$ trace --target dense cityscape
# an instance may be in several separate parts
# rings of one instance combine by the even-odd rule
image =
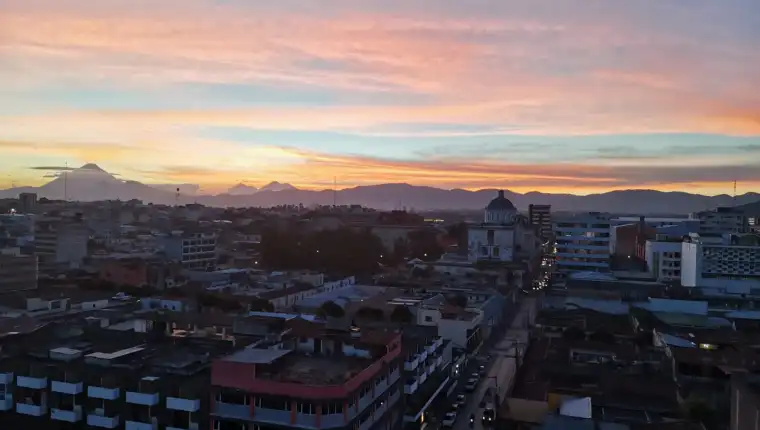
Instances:
[[[499,191],[479,215],[376,210],[356,205],[219,208],[193,204],[169,206],[114,200],[83,202],[43,199],[29,192],[0,202],[0,313],[0,420],[3,428],[122,428],[130,430],[237,430],[289,428],[374,430],[575,428],[692,429],[752,428],[759,412],[754,374],[758,369],[760,265],[760,214],[747,208],[720,207],[679,217],[602,213],[553,213],[549,204],[518,208]]]

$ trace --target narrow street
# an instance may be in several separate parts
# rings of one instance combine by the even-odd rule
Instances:
[[[525,346],[528,340],[529,332],[526,323],[535,317],[535,297],[525,297],[522,301],[519,312],[514,319],[512,324],[502,339],[486,353],[492,356],[487,375],[483,377],[474,392],[467,395],[467,403],[460,408],[454,428],[456,430],[466,430],[470,428],[469,418],[471,414],[475,415],[476,420],[472,428],[477,429],[483,429],[481,420],[483,409],[479,404],[489,388],[493,388],[498,394],[499,399],[503,401],[515,375],[516,361],[515,356],[524,354]],[[495,404],[497,410],[499,405]]]

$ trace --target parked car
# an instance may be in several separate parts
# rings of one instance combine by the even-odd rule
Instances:
[[[455,399],[454,404],[459,407],[465,404],[466,404],[466,396],[463,394],[458,394]]]
[[[479,376],[483,377],[487,375],[487,370],[485,366],[484,365],[480,365],[479,367],[479,371],[478,372]]]

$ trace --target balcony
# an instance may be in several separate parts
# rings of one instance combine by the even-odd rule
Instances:
[[[417,390],[418,386],[419,386],[417,381],[416,380],[412,382],[408,381],[407,381],[404,386],[404,393],[407,394],[412,394]]]
[[[316,415],[312,414],[305,414],[299,413],[296,414],[295,425],[299,427],[315,428],[317,427],[316,420]],[[288,424],[282,423],[288,426]]]
[[[192,400],[188,399],[173,397],[167,397],[166,401],[166,405],[167,409],[189,412],[197,412],[200,408],[200,400],[196,399]]]
[[[109,429],[118,428],[120,420],[118,416],[111,417],[103,416],[103,412],[101,409],[100,413],[92,413],[87,416],[87,424],[90,426],[102,428],[111,428]]]
[[[61,409],[51,408],[51,419],[55,420],[68,422],[73,423],[78,422],[82,420],[82,406],[76,405],[73,410],[69,410]]]
[[[5,373],[0,373],[0,384],[9,384],[13,381],[14,375],[13,373],[7,372]]]
[[[75,395],[83,392],[83,382],[72,382],[52,381],[51,386],[51,391],[58,393]]]
[[[320,423],[322,428],[326,428],[345,427],[345,418],[342,412],[338,414],[332,414],[322,415]]]
[[[119,388],[110,388],[95,386],[88,386],[88,397],[92,398],[96,398],[106,400],[115,400],[119,398],[120,394]]]
[[[27,388],[40,390],[46,388],[48,381],[46,377],[37,377],[23,376],[19,375],[16,379],[16,383],[17,387]]]
[[[415,355],[413,359],[409,360],[408,358],[404,363],[404,370],[410,371],[415,369],[418,367],[419,363],[419,355]]]
[[[390,373],[389,380],[389,384],[391,384],[391,385],[399,379],[400,375],[400,373],[398,369],[396,368]]]
[[[125,421],[125,430],[156,430],[158,427],[157,423],[148,423],[133,421]]]
[[[129,390],[126,394],[126,402],[128,403],[146,406],[154,406],[158,405],[159,401],[159,393],[151,393],[129,392]]]
[[[216,415],[223,417],[242,419],[246,420],[250,418],[250,409],[249,405],[226,403],[218,401],[214,403],[213,412]]]
[[[5,392],[7,393],[0,393],[0,411],[8,411],[13,409],[13,395],[10,393]]]
[[[40,405],[24,403],[16,403],[16,412],[20,414],[32,416],[37,416],[37,417],[45,415],[47,413],[47,409],[46,405]]]
[[[254,417],[256,421],[278,424],[288,426],[290,426],[290,417],[291,412],[288,410],[281,410],[265,408],[255,408],[254,413]],[[342,413],[341,416],[342,419]]]
[[[187,429],[183,428],[167,426],[166,429],[167,430],[199,430],[199,424],[197,423],[190,423]]]
[[[419,361],[420,363],[424,363],[427,359],[428,355],[428,351],[426,350],[420,354]]]

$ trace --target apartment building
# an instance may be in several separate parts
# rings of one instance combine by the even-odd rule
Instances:
[[[170,343],[158,333],[150,334],[118,329],[118,336],[112,331],[98,327],[70,325],[66,328],[49,325],[34,331],[4,336],[3,355],[0,359],[0,419],[3,428],[44,428],[48,429],[89,428],[144,430],[166,429],[173,430],[196,430],[209,427],[207,394],[209,389],[211,359],[231,353],[236,348],[233,342],[208,339],[175,338]]]
[[[751,234],[745,235],[726,234],[722,236],[703,236],[696,233],[684,238],[681,251],[681,285],[688,287],[743,288],[760,288],[760,236]]]
[[[220,430],[274,429],[284,427],[297,427],[307,429],[322,429],[329,428],[367,430],[396,428],[401,419],[401,400],[403,388],[401,377],[402,349],[401,334],[394,332],[359,330],[344,331],[327,329],[324,324],[299,319],[289,324],[289,330],[266,344],[248,348],[214,361],[211,379],[211,416],[213,429]]]
[[[402,375],[404,383],[404,408],[403,421],[405,430],[420,430],[430,417],[429,407],[439,396],[444,395],[454,382],[451,367],[451,348],[445,340],[439,336],[437,327],[429,327],[413,326],[403,328],[403,348],[404,358]]]
[[[556,268],[558,272],[563,273],[582,271],[596,271],[605,272],[610,270],[610,237],[611,215],[606,213],[590,212],[590,213],[567,216],[557,218],[553,225],[556,242]]]
[[[37,288],[38,274],[37,256],[33,255],[22,255],[19,248],[4,248],[0,250],[0,293],[24,290],[32,290]]]
[[[216,267],[217,259],[217,234],[207,231],[184,231],[176,230],[159,238],[159,242],[164,252],[168,258],[180,263],[184,269],[204,271]]]

